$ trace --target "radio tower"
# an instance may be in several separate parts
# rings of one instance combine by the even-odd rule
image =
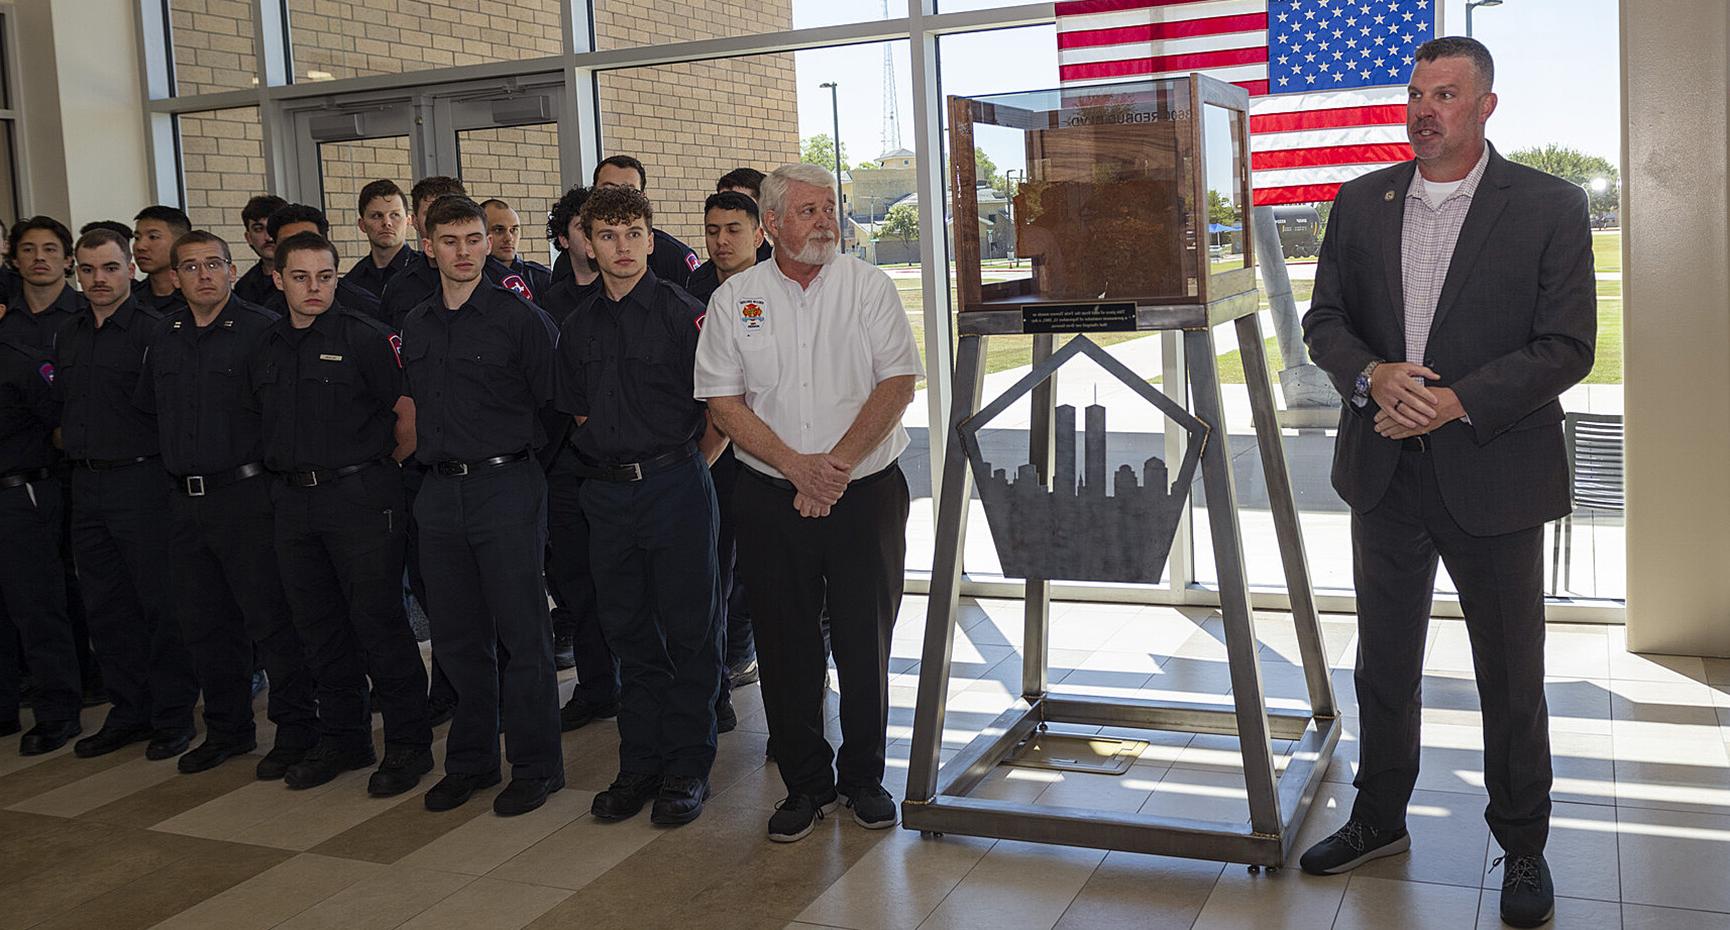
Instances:
[[[887,154],[902,148],[899,130],[898,101],[892,43],[883,43],[883,106],[882,147],[881,154]],[[889,18],[888,0],[882,0],[882,13],[884,20]]]

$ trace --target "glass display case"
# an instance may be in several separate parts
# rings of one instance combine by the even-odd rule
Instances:
[[[1025,151],[1026,175],[1011,191],[1008,213],[1016,256],[1031,266],[1006,274],[982,261],[982,239],[988,234],[980,220],[976,159],[952,157],[953,218],[959,301],[964,331],[996,332],[1166,328],[1186,317],[1192,325],[1229,319],[1256,290],[1250,219],[1250,164],[1246,91],[1199,74],[1189,76],[971,98],[950,97],[950,152],[972,152],[977,133],[1020,132]],[[971,315],[996,312],[990,324]]]

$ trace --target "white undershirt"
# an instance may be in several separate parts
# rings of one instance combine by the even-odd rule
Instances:
[[[1423,195],[1426,202],[1433,208],[1438,208],[1445,199],[1459,189],[1464,182],[1465,178],[1449,182],[1438,182],[1423,178]]]

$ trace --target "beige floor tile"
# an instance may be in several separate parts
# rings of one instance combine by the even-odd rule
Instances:
[[[114,767],[105,769],[13,805],[11,809],[63,817],[75,817],[124,798],[132,793],[180,776],[173,761],[152,761],[136,758]]]
[[[1610,901],[1621,900],[1616,811],[1611,807],[1560,803],[1553,806],[1550,833],[1544,856],[1551,867],[1556,892],[1559,896]],[[1503,876],[1501,868],[1491,871],[1492,862],[1504,853],[1492,837],[1483,870],[1483,887],[1499,889]]]
[[[33,930],[87,930],[98,927],[108,930],[142,930],[213,897],[289,859],[291,853],[241,844],[182,840],[199,848],[187,855],[54,916],[34,926]]]
[[[1621,930],[1730,930],[1730,914],[1649,906],[1624,904],[1621,909]]]
[[[1000,841],[989,851],[920,926],[920,930],[959,930],[990,926],[996,930],[1048,930],[1056,924],[1105,856],[1101,851]]]
[[[1485,852],[1490,842],[1488,827],[1482,816],[1485,800],[1480,796],[1418,790],[1414,792],[1407,810],[1407,828],[1413,841],[1409,853],[1376,860],[1355,871],[1354,875],[1411,882],[1425,882],[1478,888],[1481,883]]]
[[[1730,816],[1623,808],[1618,809],[1618,850],[1623,903],[1730,912],[1730,884],[1723,880],[1730,871]]]
[[[545,839],[553,833],[581,816],[586,816],[595,796],[593,792],[566,789],[553,793],[542,807],[527,814],[513,817],[500,817],[489,813],[475,818],[403,858],[399,865],[478,876],[486,874]]]
[[[278,925],[279,930],[382,930],[395,927],[431,908],[474,881],[471,876],[409,867],[398,864],[364,878]]]
[[[1593,679],[1606,679],[1610,677],[1609,644],[1608,629],[1582,631],[1577,627],[1564,630],[1552,628],[1546,632],[1545,655],[1546,674],[1555,677]]]
[[[1564,930],[1623,930],[1622,908],[1613,902],[1557,897],[1555,918],[1548,926]],[[1477,924],[1478,930],[1507,930],[1500,918],[1500,887],[1484,888],[1480,901]],[[1679,930],[1666,924],[1663,930]],[[1648,930],[1660,930],[1656,926]]]
[[[372,774],[370,770],[352,773],[338,780],[344,783],[336,790],[324,793],[317,800],[280,813],[264,821],[234,839],[245,838],[281,849],[308,851],[374,818],[400,807],[420,810],[423,806],[423,796],[435,781],[435,776],[429,774],[414,790],[389,798],[372,798],[365,789],[365,781]]]
[[[1236,824],[1248,822],[1249,810],[1243,773],[1239,770],[1180,769],[1175,767],[1168,770],[1141,809],[1142,813],[1171,817],[1178,817],[1211,822]]]
[[[302,854],[204,901],[157,925],[160,930],[261,930],[274,927],[358,882],[368,880],[386,872],[385,866],[307,854]]]
[[[483,927],[489,930],[516,930],[527,925],[568,897],[570,892],[562,889],[479,878],[401,925],[399,930],[472,930]]]
[[[676,834],[652,825],[646,815],[611,824],[599,822],[585,813],[488,872],[490,878],[575,890],[583,887],[645,846],[664,836],[676,843]]]
[[[1218,734],[1196,734],[1173,762],[1173,767],[1190,768],[1208,770],[1228,770],[1241,771],[1244,765],[1237,737]],[[1294,744],[1291,740],[1272,740],[1271,747],[1276,772],[1282,770]]]
[[[1610,675],[1611,679],[1669,682],[1704,682],[1706,678],[1705,662],[1700,658],[1692,656],[1676,656],[1656,654],[1636,654],[1627,651],[1626,631],[1624,626],[1609,627],[1606,633],[1610,656]]]
[[[1055,927],[1061,930],[1188,930],[1203,908],[1223,869],[1219,863],[1117,852],[1111,852],[1102,860]]]
[[[157,831],[225,840],[244,839],[269,844],[272,837],[253,833],[253,828],[264,822],[311,811],[327,795],[337,791],[357,791],[363,794],[368,774],[364,772],[349,772],[325,785],[301,791],[288,789],[282,782],[253,782],[192,809],[158,823],[154,827]]]
[[[1347,876],[1314,877],[1295,869],[1283,869],[1275,873],[1248,874],[1242,867],[1230,866],[1225,869],[1193,926],[1195,930],[1312,930],[1329,927],[1337,914],[1347,886]]]
[[[1049,770],[1000,765],[989,774],[969,793],[969,797],[1032,804],[1050,786],[1060,780],[1060,773]]]
[[[1337,917],[1331,926],[1336,930],[1386,930],[1390,915],[1398,915],[1400,930],[1454,930],[1474,924],[1478,916],[1481,893],[1479,889],[1448,885],[1383,879],[1354,874],[1348,883]]]
[[[1614,680],[1610,683],[1612,716],[1617,723],[1632,722],[1655,725],[1690,725],[1711,726],[1717,724],[1712,686],[1693,681]]]
[[[1617,805],[1624,808],[1646,808],[1730,816],[1730,770],[1715,764],[1627,761],[1618,760],[1615,764],[1615,788]],[[1617,749],[1619,755],[1623,747],[1618,742]]]
[[[1553,778],[1552,797],[1553,801],[1614,806],[1616,802],[1616,786],[1613,738],[1608,735],[1593,735],[1553,731],[1551,735]]]
[[[1546,679],[1545,691],[1552,733],[1568,732],[1607,736],[1612,733],[1612,683],[1604,679],[1590,679],[1553,677]]]
[[[1066,807],[1110,811],[1137,812],[1150,796],[1167,769],[1162,765],[1136,764],[1121,776],[1073,772],[1058,772],[1058,779],[1050,783],[1034,802],[1041,806]]]
[[[896,830],[862,858],[797,916],[799,921],[858,930],[899,930],[919,926],[993,847],[993,840],[958,836],[927,838],[909,831]]]

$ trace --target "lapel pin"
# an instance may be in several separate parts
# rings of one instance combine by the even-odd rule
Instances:
[[[1385,202],[1393,202],[1396,197],[1394,190],[1390,190],[1385,193],[1384,198]]]

